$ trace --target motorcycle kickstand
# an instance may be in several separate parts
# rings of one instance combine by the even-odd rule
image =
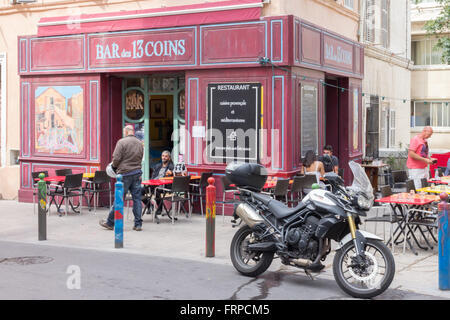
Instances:
[[[304,269],[304,270],[306,274],[306,275],[310,277],[312,281],[316,280],[312,274],[311,272],[306,269]]]

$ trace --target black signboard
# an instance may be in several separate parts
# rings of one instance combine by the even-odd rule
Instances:
[[[261,83],[223,83],[221,84],[208,84],[208,157],[209,161],[223,163],[231,160],[251,162],[258,162],[258,139],[261,99]]]

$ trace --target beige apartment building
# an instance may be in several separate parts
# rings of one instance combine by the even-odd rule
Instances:
[[[361,12],[360,40],[365,46],[365,76],[363,82],[363,87],[365,111],[365,157],[382,158],[404,151],[410,139],[409,127],[410,123],[410,112],[409,108],[411,91],[411,70],[410,17],[410,0],[362,0]]]
[[[423,126],[430,125],[434,128],[434,134],[429,140],[430,149],[437,153],[450,152],[450,65],[444,64],[441,60],[442,53],[439,49],[435,50],[433,47],[436,42],[436,38],[427,34],[423,27],[426,22],[436,17],[442,9],[435,1],[423,0],[417,4],[413,4],[411,9],[412,41],[412,59],[414,63],[412,67],[411,86],[411,103],[410,107],[411,123],[411,136],[415,135],[422,130]]]
[[[17,199],[19,188],[30,186],[29,179],[33,165],[22,165],[23,161],[31,159],[24,157],[23,146],[28,144],[21,141],[21,136],[30,130],[34,130],[35,124],[31,123],[30,127],[22,123],[21,110],[26,113],[28,101],[24,101],[21,80],[20,71],[34,67],[31,57],[20,57],[21,50],[33,49],[22,45],[27,39],[18,44],[18,36],[38,36],[38,30],[43,18],[65,17],[74,23],[65,23],[71,34],[75,34],[80,25],[77,21],[83,20],[83,16],[90,15],[97,17],[108,16],[121,12],[130,12],[138,16],[141,11],[160,8],[170,11],[170,7],[179,6],[205,5],[204,11],[208,13],[208,5],[215,6],[221,10],[242,5],[239,1],[207,0],[148,0],[144,1],[128,0],[109,0],[105,1],[83,0],[72,1],[64,0],[0,0],[0,166],[0,196],[4,199]],[[323,33],[325,29],[339,36],[339,40],[350,44],[359,56],[359,36],[361,31],[360,16],[360,3],[365,1],[353,0],[260,0],[260,19],[272,16],[293,16],[298,25],[306,21],[310,30]],[[370,92],[379,96],[403,96],[410,92],[407,64],[409,53],[409,45],[406,40],[401,44],[396,41],[397,34],[393,33],[389,46],[392,50],[388,52],[379,47],[373,47],[370,51],[371,56],[366,55],[364,64],[368,70],[367,75],[375,77],[363,82],[365,87],[362,92]],[[408,123],[409,116],[403,114],[400,110],[403,106],[389,101],[388,110],[397,110],[398,127]],[[278,30],[279,21],[269,23],[269,37],[277,32],[283,33],[283,26]],[[312,71],[308,74],[325,80],[326,68],[318,69],[322,71]],[[355,70],[363,77],[363,62],[357,58]],[[386,68],[390,71],[389,82],[384,81],[385,76],[379,73]],[[398,133],[393,141],[395,145],[404,140],[402,133]],[[325,136],[316,138],[318,147],[326,143]],[[393,90],[392,81],[402,83],[401,88]],[[354,116],[354,128],[358,129],[360,118]],[[361,95],[361,89],[352,92],[356,98]],[[356,103],[356,111],[359,106],[357,99],[347,98]],[[274,76],[274,83],[278,83],[281,76]],[[291,70],[301,73],[302,69],[298,67]],[[353,145],[358,149],[358,137]],[[319,105],[323,104],[324,99],[319,97]],[[320,87],[318,82],[319,92],[324,92]],[[43,161],[41,156],[36,162]],[[201,8],[194,12],[202,12]],[[293,73],[293,77],[301,77]],[[404,37],[402,32],[398,37]],[[394,15],[393,9],[389,14]],[[390,1],[394,3],[404,1]],[[335,72],[342,75],[346,73]]]

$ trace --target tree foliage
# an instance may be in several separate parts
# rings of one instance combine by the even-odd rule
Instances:
[[[449,37],[450,29],[450,0],[436,0],[442,7],[440,14],[433,20],[427,22],[424,27],[428,34],[438,36],[438,40],[434,48],[442,49],[443,52],[442,57],[442,62],[445,64],[450,64],[450,35]]]

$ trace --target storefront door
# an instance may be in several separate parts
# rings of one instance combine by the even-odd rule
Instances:
[[[122,109],[123,115],[122,128],[126,125],[133,125],[135,129],[135,134],[137,138],[141,140],[144,146],[143,173],[144,179],[149,179],[152,166],[160,161],[162,151],[167,150],[171,152],[173,162],[176,163],[182,160],[184,153],[184,75],[154,75],[142,77],[128,77],[123,79],[122,92]]]

